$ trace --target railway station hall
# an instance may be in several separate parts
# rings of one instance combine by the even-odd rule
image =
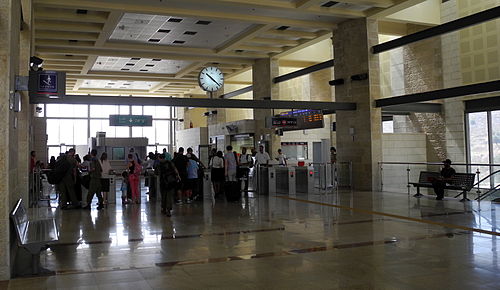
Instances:
[[[403,289],[500,289],[500,133],[500,0],[0,0],[0,290],[61,289]]]

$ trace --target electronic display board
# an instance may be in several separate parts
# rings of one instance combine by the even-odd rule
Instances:
[[[279,115],[279,117],[288,118],[296,118],[297,122],[296,126],[290,126],[282,127],[283,131],[299,130],[320,128],[324,128],[324,120],[322,110],[312,110],[306,109],[304,110],[300,110],[284,112]]]

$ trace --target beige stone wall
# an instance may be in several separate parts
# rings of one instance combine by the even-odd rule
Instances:
[[[27,180],[25,157],[20,160],[19,156],[30,153],[26,150],[28,146],[25,132],[18,132],[22,128],[29,126],[26,115],[29,110],[29,106],[24,97],[22,105],[25,111],[21,113],[14,113],[9,107],[9,98],[15,89],[15,76],[19,74],[21,46],[25,45],[29,46],[25,38],[20,46],[20,1],[10,0],[5,0],[0,2],[0,53],[0,104],[0,137],[0,184],[0,280],[10,279],[10,269],[15,248],[9,222],[9,213],[17,199],[21,197],[27,197],[26,185],[20,186],[18,182]],[[21,128],[19,122],[21,118]]]

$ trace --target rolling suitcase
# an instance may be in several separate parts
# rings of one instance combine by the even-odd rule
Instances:
[[[226,199],[228,202],[232,202],[237,201],[240,199],[241,195],[239,185],[240,184],[236,181],[226,181],[224,185],[224,188]]]

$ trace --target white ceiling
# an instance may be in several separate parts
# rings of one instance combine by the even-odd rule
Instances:
[[[214,49],[246,29],[252,24],[232,21],[214,20],[201,18],[177,17],[154,15],[125,13],[109,39],[115,41],[123,41],[150,44],[170,45]],[[200,21],[209,21],[209,25],[195,24]],[[184,43],[173,43],[177,41],[184,41]],[[181,22],[171,22],[176,20]]]
[[[177,74],[176,73],[193,63],[189,61],[175,60],[168,60],[144,58],[138,58],[140,59],[132,58],[110,57],[99,56],[93,66],[91,71],[116,71],[148,73]]]

